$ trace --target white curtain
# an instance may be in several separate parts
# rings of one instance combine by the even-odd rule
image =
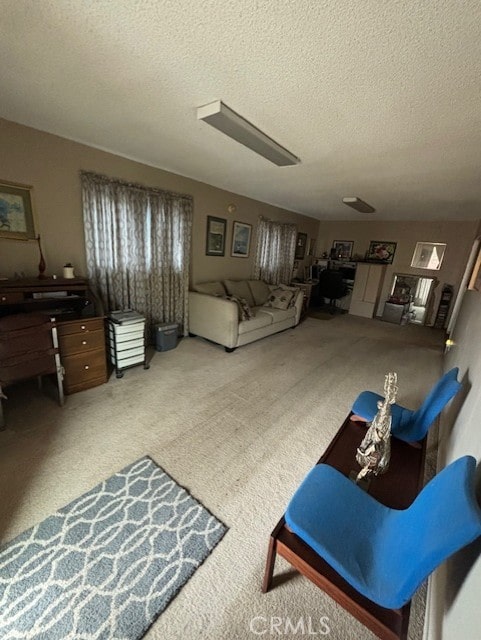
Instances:
[[[88,172],[81,172],[84,223],[86,242],[88,276],[92,285],[96,287],[107,310],[132,308],[146,317],[148,325],[164,322],[177,322],[185,335],[188,330],[188,287],[192,218],[192,197],[129,183]]]
[[[257,230],[256,251],[253,276],[256,279],[260,279],[272,284],[277,284],[281,283],[288,284],[291,280],[294,262],[297,228],[295,224],[274,222],[260,216]]]
[[[426,306],[430,291],[432,282],[432,279],[420,278],[417,283],[413,301],[416,306]]]

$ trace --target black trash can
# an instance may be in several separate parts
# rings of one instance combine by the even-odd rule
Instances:
[[[174,348],[177,346],[178,336],[178,323],[165,323],[163,324],[159,324],[155,326],[155,333],[156,351],[166,351]]]

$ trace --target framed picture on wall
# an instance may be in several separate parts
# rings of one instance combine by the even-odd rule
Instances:
[[[211,256],[225,256],[225,247],[226,229],[227,223],[226,219],[219,218],[212,216],[207,216],[206,250],[206,255]]]
[[[416,247],[411,262],[411,267],[433,270],[440,270],[447,244],[443,243],[417,242]]]
[[[249,255],[250,244],[252,225],[245,223],[234,221],[233,226],[232,239],[231,256],[238,257],[247,258]]]
[[[397,244],[396,242],[384,241],[371,241],[370,244],[366,259],[373,262],[379,262],[381,263],[392,264]]]
[[[336,258],[349,260],[352,255],[353,246],[354,242],[352,241],[338,241],[334,240],[332,250]]]
[[[298,233],[297,236],[295,254],[295,260],[303,260],[306,254],[307,240],[307,233]]]
[[[0,184],[0,237],[21,240],[35,239],[35,234],[33,213],[31,193],[32,187],[25,185],[4,182]]]

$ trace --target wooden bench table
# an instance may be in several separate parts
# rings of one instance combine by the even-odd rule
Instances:
[[[410,602],[401,609],[393,610],[382,607],[363,596],[352,587],[313,550],[287,527],[283,516],[271,533],[262,590],[265,594],[271,587],[276,554],[282,556],[296,569],[324,591],[383,640],[406,639],[410,610]],[[426,439],[420,443],[410,444],[391,438],[391,457],[388,471],[384,474],[371,479],[367,490],[370,495],[388,507],[399,509],[405,509],[411,504],[423,486]],[[335,468],[348,477],[361,468],[356,461],[356,451],[366,432],[366,423],[352,422],[350,413],[318,463],[326,463]]]

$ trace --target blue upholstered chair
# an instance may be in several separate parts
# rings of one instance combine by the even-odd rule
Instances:
[[[351,585],[359,592],[381,606],[392,609],[400,608],[410,600],[414,593],[431,572],[449,556],[481,535],[481,511],[477,503],[474,491],[475,458],[464,455],[443,470],[428,483],[408,509],[396,510],[382,505],[334,468],[324,464],[317,465],[308,474],[292,498],[285,515],[287,526],[326,561]]]
[[[392,422],[391,429],[392,435],[407,442],[415,442],[423,439],[433,422],[452,398],[458,393],[462,386],[456,379],[459,371],[458,367],[454,367],[443,376],[431,390],[418,410],[414,411],[395,404],[391,405]],[[357,398],[352,407],[353,414],[369,422],[373,420],[378,410],[376,403],[384,397],[371,391],[364,391]]]

